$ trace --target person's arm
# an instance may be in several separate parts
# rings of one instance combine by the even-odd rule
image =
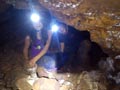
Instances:
[[[32,68],[38,60],[47,52],[50,45],[52,35],[50,34],[52,33],[49,33],[47,42],[46,43],[46,44],[40,53],[30,60],[30,63],[29,63]]]
[[[30,43],[31,41],[29,36],[26,36],[24,45],[23,52],[23,53],[25,60],[28,60],[29,58],[28,54],[29,50]]]
[[[58,34],[60,45],[60,52],[64,52],[65,44],[65,35],[61,34]]]

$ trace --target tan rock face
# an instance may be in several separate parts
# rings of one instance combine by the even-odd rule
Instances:
[[[91,36],[92,40],[93,40],[99,43],[102,47],[112,49],[114,51],[115,51],[119,52],[120,46],[119,47],[120,43],[120,31],[116,30],[111,29],[113,30],[103,30],[105,29],[99,31],[97,30],[89,31],[91,32]]]
[[[105,48],[107,48],[111,49],[115,51],[120,51],[120,33],[120,4],[119,6],[120,0],[108,0],[110,1],[104,0],[33,0],[33,2],[38,1],[41,5],[45,7],[52,12],[50,13],[55,16],[60,20],[64,22],[69,25],[71,25],[78,29],[79,30],[84,30],[86,29],[90,31],[92,40],[97,42],[102,46]],[[12,4],[17,8],[22,9],[20,8],[25,8],[29,7],[29,0],[6,0],[6,2]]]
[[[120,41],[119,35],[120,31],[120,7],[118,4],[120,1],[116,1],[112,0],[108,1],[104,0],[96,0],[98,1],[92,0],[61,0],[57,1],[53,0],[49,1],[50,0],[39,0],[40,3],[53,12],[54,15],[58,17],[58,19],[59,19],[68,24],[73,26],[79,30],[85,30],[85,29],[90,31],[91,35],[91,39],[94,41],[95,41],[101,45],[102,47],[111,49],[115,51],[120,51],[120,45],[119,47]]]
[[[59,83],[55,80],[53,79],[41,78],[39,79],[35,82],[33,86],[33,90],[49,90],[47,89],[52,90],[59,90]]]

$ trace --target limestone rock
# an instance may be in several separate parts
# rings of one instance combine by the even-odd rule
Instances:
[[[22,79],[18,79],[16,82],[16,87],[20,90],[31,90],[32,88],[32,86],[28,83],[26,78],[20,78]]]
[[[106,83],[105,78],[101,78],[101,74],[95,71],[89,72],[84,72],[86,71],[82,72],[80,76],[79,77],[77,84],[78,84],[77,89],[78,90],[107,90]],[[103,82],[104,80],[105,82]]]
[[[36,81],[35,82],[33,85],[33,90],[59,90],[60,89],[59,86],[60,88],[58,81],[55,80],[55,79],[41,78]]]

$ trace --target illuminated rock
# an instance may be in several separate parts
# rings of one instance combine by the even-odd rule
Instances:
[[[26,78],[20,78],[22,79],[18,79],[16,82],[16,87],[20,90],[31,90],[32,89],[32,85],[29,84]]]
[[[60,87],[58,81],[55,80],[55,79],[41,78],[36,81],[35,82],[33,86],[33,90],[59,90]]]

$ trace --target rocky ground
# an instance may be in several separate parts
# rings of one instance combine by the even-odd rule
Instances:
[[[46,71],[45,69],[41,68],[41,77],[36,77],[34,70],[34,68],[31,73],[27,71],[26,70],[23,57],[21,54],[21,52],[18,52],[12,49],[7,48],[5,49],[1,49],[2,52],[0,52],[0,90],[120,90],[120,76],[119,69],[120,71],[119,64],[120,57],[119,55],[116,57],[107,58],[106,62],[101,62],[99,66],[102,67],[98,70],[89,70],[82,68],[76,68],[74,69],[69,66],[69,65],[62,69],[63,70],[55,71]],[[112,59],[115,65],[115,68],[112,64],[111,58]],[[109,72],[111,71],[115,73],[113,73]],[[107,60],[109,61],[111,62],[107,62]],[[117,70],[113,70],[116,69],[117,67]],[[73,72],[74,71],[76,72]]]

